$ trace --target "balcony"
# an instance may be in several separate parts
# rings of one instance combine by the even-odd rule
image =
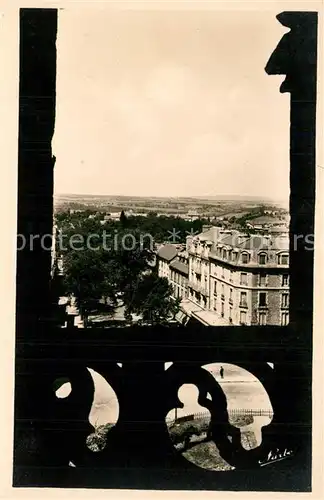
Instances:
[[[229,300],[229,304],[232,305],[233,305],[233,300],[231,297]]]
[[[223,294],[221,294],[221,299],[224,300],[225,300],[225,295]]]
[[[260,336],[260,327],[249,326],[238,332],[236,327],[207,328],[195,325],[182,328],[173,325],[168,327],[117,328],[110,330],[92,328],[83,330],[53,328],[39,322],[39,315],[47,308],[42,291],[46,290],[46,265],[42,265],[43,248],[39,253],[26,251],[17,253],[17,310],[15,439],[13,481],[15,487],[195,490],[220,490],[311,491],[311,459],[310,446],[312,435],[310,380],[312,376],[312,323],[312,252],[302,252],[298,247],[292,258],[292,273],[296,287],[291,300],[294,327],[265,327]],[[240,448],[239,441],[235,446],[224,436],[220,453],[237,470],[224,473],[207,471],[188,463],[182,455],[175,452],[166,432],[165,417],[167,411],[173,411],[179,388],[189,380],[208,394],[210,383],[201,376],[202,370],[198,367],[215,359],[242,364],[261,380],[274,408],[274,420],[262,430],[262,446],[251,452]],[[316,97],[311,90],[307,95],[299,87],[298,73],[302,74],[305,89],[317,68],[311,61],[316,55],[316,28],[314,36],[314,13],[301,12],[298,19],[297,42],[292,39],[289,51],[298,55],[293,62],[294,75],[288,78],[294,108],[292,116],[292,154],[301,146],[294,130],[303,130],[306,135],[302,155],[291,154],[292,170],[298,182],[307,174],[311,185],[315,168],[312,142],[315,132],[312,122],[312,109],[315,115]],[[19,216],[22,227],[36,219],[37,227],[42,227],[42,202],[49,203],[52,197],[51,173],[53,169],[50,146],[49,119],[43,121],[44,140],[40,141],[28,119],[28,107],[20,106],[22,121],[19,185],[21,198],[29,198]],[[44,89],[46,96],[51,95],[46,85],[56,80],[46,76],[55,58],[49,46],[51,34],[47,8],[37,18],[34,9],[22,18],[21,41],[22,48],[21,86],[23,98],[28,92],[30,101]],[[121,405],[117,424],[108,434],[104,452],[93,453],[85,448],[86,439],[93,430],[89,423],[89,412],[93,399],[93,385],[87,367],[93,365],[115,389]],[[219,421],[224,395],[220,398],[217,385],[212,383],[211,399],[208,403],[217,434],[222,436],[224,425]],[[72,394],[62,401],[53,396],[53,382],[63,375],[71,380]],[[293,450],[288,460],[276,461],[265,467],[269,450]],[[298,229],[300,194],[292,197],[292,217]],[[45,153],[33,156],[30,162],[26,143],[31,137],[35,150],[46,147]],[[304,206],[303,223],[312,223],[313,209],[311,203]],[[277,48],[283,66],[290,62],[283,48]],[[297,31],[292,21],[295,14],[284,13],[292,32]],[[31,106],[31,122],[39,118],[38,106]],[[301,265],[310,270],[309,280],[299,271]],[[37,64],[25,56],[26,52],[37,57]],[[301,101],[305,113],[297,113]],[[268,360],[274,363],[275,371],[266,364]],[[165,361],[174,364],[166,371]],[[305,41],[306,49],[298,41],[301,37]],[[38,76],[30,67],[40,69]],[[37,81],[38,91],[30,84]],[[45,227],[44,233],[50,233],[51,227]],[[45,34],[45,41],[36,33]],[[28,52],[28,42],[34,50]]]
[[[193,282],[189,282],[189,287],[198,293],[203,294],[201,295],[207,296],[209,295],[208,290],[209,289],[205,288],[200,284]]]

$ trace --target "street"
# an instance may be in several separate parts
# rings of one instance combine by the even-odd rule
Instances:
[[[249,372],[237,366],[225,363],[212,363],[203,367],[210,372],[221,387],[227,399],[228,410],[241,409],[253,409],[272,410],[271,403],[269,397],[261,383]],[[185,384],[179,390],[178,397],[184,404],[184,408],[177,410],[177,416],[179,417],[195,413],[205,412],[207,409],[199,405],[197,401],[198,395],[198,391],[197,387],[191,384]],[[224,372],[222,380],[220,374],[220,369],[223,365]]]

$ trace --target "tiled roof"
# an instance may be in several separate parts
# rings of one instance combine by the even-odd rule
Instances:
[[[182,262],[180,262],[177,258],[170,263],[170,268],[178,271],[183,274],[188,275],[189,273],[189,265]]]
[[[160,248],[157,253],[157,256],[161,259],[165,260],[169,262],[174,259],[177,255],[179,250],[176,246],[169,244],[170,245],[165,245]]]

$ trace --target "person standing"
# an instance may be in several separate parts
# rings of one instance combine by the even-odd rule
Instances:
[[[221,365],[220,370],[220,374],[222,380],[224,377],[224,369]]]

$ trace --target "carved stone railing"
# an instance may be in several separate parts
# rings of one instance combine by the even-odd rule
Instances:
[[[17,312],[14,463],[13,484],[19,486],[172,489],[308,491],[311,486],[311,398],[313,253],[299,240],[298,246],[290,251],[290,325],[286,327],[205,327],[200,324],[152,328],[94,329],[56,328],[51,321],[50,274],[50,253],[40,245],[17,252]],[[56,10],[25,10],[21,11],[20,38],[19,192],[18,232],[25,235],[50,233],[52,228],[53,160],[51,145],[55,117]],[[283,13],[278,16],[279,21],[292,29],[285,35],[270,59],[266,69],[269,74],[287,74],[282,90],[291,92],[291,234],[308,234],[313,231],[314,203],[317,13]],[[274,413],[272,423],[264,428],[260,447],[248,451],[241,447],[237,431],[229,423],[225,396],[219,385],[202,366],[217,362],[234,364],[245,368],[262,383],[269,396]],[[199,403],[211,413],[211,435],[222,457],[236,469],[226,472],[212,472],[195,466],[176,451],[170,439],[165,420],[171,410],[180,406],[178,391],[183,384],[194,384],[199,391]],[[93,430],[88,420],[94,394],[94,384],[87,367],[101,374],[115,391],[119,405],[119,419],[107,436],[107,445],[101,453],[94,453],[87,448],[86,439]],[[52,386],[61,377],[70,381],[73,392],[66,398],[59,400]],[[261,467],[271,452],[278,453],[287,449],[288,458]],[[166,371],[165,362],[174,362]],[[299,200],[305,200],[301,210]],[[274,362],[274,370],[267,363]]]

